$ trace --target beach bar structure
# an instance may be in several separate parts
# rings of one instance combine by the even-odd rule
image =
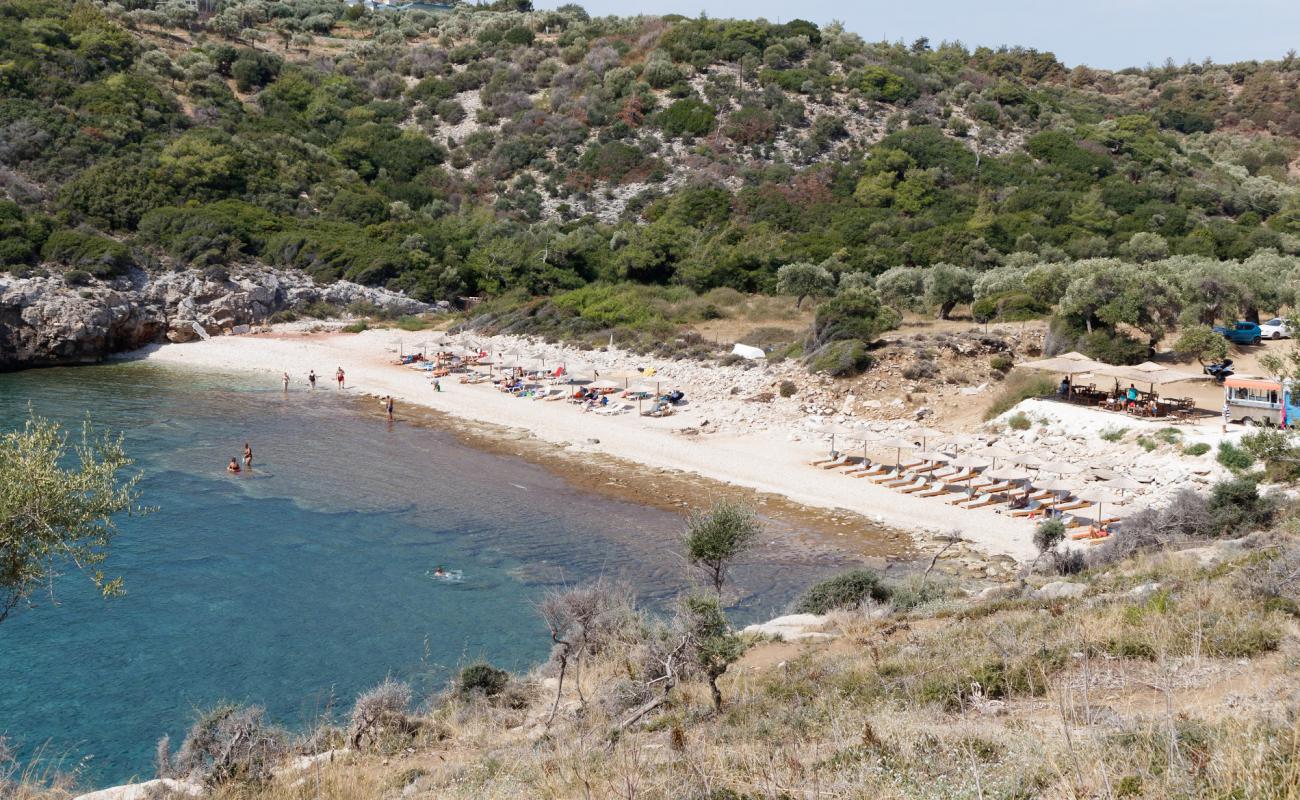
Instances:
[[[1058,396],[1064,400],[1150,416],[1190,416],[1194,409],[1194,402],[1189,398],[1161,398],[1156,388],[1177,383],[1212,379],[1205,375],[1175,369],[1149,361],[1136,365],[1112,365],[1091,359],[1076,351],[1059,356],[1017,364],[1018,367],[1062,375],[1063,381]],[[1097,377],[1114,384],[1110,390],[1097,388]],[[1131,393],[1123,384],[1132,388]]]

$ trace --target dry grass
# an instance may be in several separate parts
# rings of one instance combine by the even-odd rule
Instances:
[[[337,800],[374,797],[485,798],[894,798],[1093,797],[1300,798],[1300,724],[1291,712],[1300,696],[1293,689],[1300,650],[1295,618],[1267,598],[1242,590],[1241,573],[1288,549],[1275,547],[1238,554],[1236,562],[1204,567],[1194,559],[1161,554],[1139,556],[1082,578],[1090,583],[1089,595],[1075,600],[940,600],[904,612],[885,604],[832,615],[827,629],[843,634],[832,643],[754,645],[781,654],[779,660],[753,653],[723,678],[724,711],[714,715],[706,686],[682,683],[663,707],[619,734],[619,723],[642,696],[635,693],[638,657],[634,636],[589,661],[578,676],[570,673],[554,724],[545,726],[554,698],[553,666],[540,667],[497,700],[438,697],[413,737],[374,753],[346,754],[259,786],[225,786],[213,794],[222,800]],[[1131,591],[1154,580],[1160,588]]]

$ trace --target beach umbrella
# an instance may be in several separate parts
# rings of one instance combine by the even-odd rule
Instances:
[[[812,428],[813,432],[823,435],[830,435],[831,453],[833,457],[836,452],[835,447],[835,440],[837,436],[852,437],[857,436],[857,431],[846,426],[834,423],[822,423]]]
[[[1101,487],[1093,487],[1078,494],[1079,499],[1084,501],[1097,503],[1097,523],[1100,524],[1102,517],[1102,507],[1103,503],[1118,504],[1118,498],[1110,492]]]
[[[987,476],[998,480],[1009,481],[1029,480],[1030,476],[1029,472],[1020,468],[1010,466],[988,472]]]
[[[588,384],[588,388],[599,390],[608,390],[620,388],[620,384],[614,381],[607,379],[602,379]]]
[[[1011,463],[1019,465],[1028,469],[1039,469],[1043,463],[1040,459],[1032,455],[1031,454],[1013,456],[1007,459]]]
[[[896,449],[896,466],[901,465],[901,449],[914,449],[915,445],[912,441],[899,437],[890,437],[880,440],[877,444],[883,447]]]
[[[1052,473],[1059,475],[1072,475],[1083,471],[1082,467],[1074,463],[1062,461],[1041,462],[1038,467],[1040,471]]]
[[[626,387],[631,379],[643,377],[640,371],[634,371],[620,370],[607,373],[607,377],[623,381],[622,386]]]
[[[1120,475],[1114,471],[1110,469],[1102,467],[1093,467],[1090,471],[1095,478],[1105,481],[1108,480],[1112,480],[1120,477]]]
[[[929,427],[921,427],[911,431],[912,435],[920,437],[922,448],[928,447],[928,441],[940,439],[946,435],[943,431]]]
[[[1016,453],[1005,448],[997,446],[986,446],[972,451],[972,456],[990,459],[995,469],[998,460],[1009,460],[1015,457]]]
[[[1121,492],[1141,489],[1143,484],[1130,478],[1121,476],[1117,476],[1114,478],[1104,481],[1102,485],[1110,489],[1117,490]]]
[[[986,460],[968,454],[959,456],[949,461],[949,464],[960,469],[968,469],[973,470],[988,467],[990,462]],[[969,489],[969,484],[973,479],[976,474],[972,471],[970,475],[962,481],[967,484]]]
[[[1060,478],[1040,482],[1036,480],[1032,484],[1037,488],[1055,493],[1064,492],[1070,492],[1074,490],[1075,484]]]
[[[944,453],[939,451],[923,451],[925,450],[914,453],[915,456],[926,461],[948,461],[951,457]]]

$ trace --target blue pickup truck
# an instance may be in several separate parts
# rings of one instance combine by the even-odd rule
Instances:
[[[1217,326],[1213,328],[1214,332],[1221,334],[1229,341],[1235,344],[1259,345],[1262,340],[1262,332],[1260,326],[1256,323],[1244,321],[1238,321],[1229,326]]]

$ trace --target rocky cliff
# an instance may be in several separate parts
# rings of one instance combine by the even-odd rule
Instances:
[[[343,281],[320,286],[301,273],[251,266],[231,269],[230,274],[193,270],[152,274],[138,269],[119,279],[72,287],[59,277],[18,278],[0,273],[0,370],[95,362],[111,354],[166,340],[180,343],[203,336],[233,332],[241,326],[263,324],[276,312],[299,310],[312,304],[325,303],[343,310],[360,304],[394,314],[426,313],[440,309],[397,293]]]

